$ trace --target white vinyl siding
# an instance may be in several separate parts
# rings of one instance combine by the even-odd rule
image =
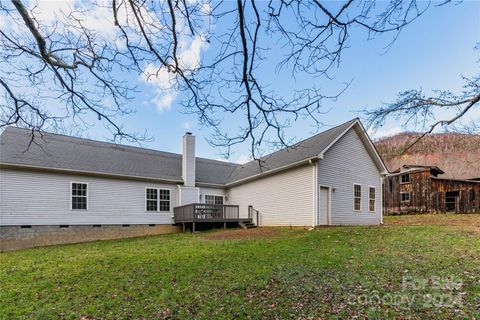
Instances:
[[[260,211],[260,226],[310,226],[313,224],[314,212],[314,201],[313,172],[312,165],[305,165],[290,170],[264,177],[260,179],[233,187],[227,191],[228,202],[232,204],[238,204],[240,207],[240,213],[241,217],[248,217],[248,206],[251,205],[255,209]]]
[[[0,174],[0,225],[66,225],[111,224],[173,224],[172,214],[177,195],[175,185],[129,180],[111,179],[86,176],[78,176],[59,174],[1,169]],[[171,190],[171,212],[145,212],[145,191],[146,187]],[[76,181],[88,184],[88,210],[70,210],[71,195],[70,183]]]
[[[318,183],[323,186],[327,186],[332,188],[331,197],[331,224],[335,225],[346,224],[381,224],[381,205],[376,205],[375,212],[369,212],[369,192],[364,191],[370,186],[375,188],[375,195],[376,199],[381,199],[381,177],[380,172],[359,136],[356,130],[361,130],[354,127],[351,129],[341,138],[324,154],[324,158],[318,161]],[[361,203],[361,210],[355,212],[353,202],[353,184],[358,184],[362,186]]]

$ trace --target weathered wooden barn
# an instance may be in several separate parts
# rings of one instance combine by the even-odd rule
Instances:
[[[438,177],[445,173],[440,168],[433,166],[405,165],[383,178],[383,192],[384,214],[389,215],[407,213],[436,213],[440,212],[463,213],[480,213],[480,183],[477,179],[463,180],[442,178]]]

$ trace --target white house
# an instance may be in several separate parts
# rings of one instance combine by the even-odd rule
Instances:
[[[289,148],[278,151],[263,157],[260,162],[254,161],[242,165],[195,157],[195,137],[188,132],[183,138],[183,155],[95,141],[45,132],[30,147],[31,131],[12,127],[5,128],[0,140],[0,240],[21,239],[21,231],[35,240],[34,245],[59,242],[60,233],[75,241],[128,236],[172,231],[172,225],[176,222],[188,221],[179,218],[193,202],[207,205],[194,209],[197,219],[206,218],[210,203],[222,208],[218,222],[224,221],[249,220],[262,226],[308,226],[354,224],[382,224],[381,177],[387,170],[360,121],[355,119],[302,141]],[[56,235],[52,240],[52,232]]]

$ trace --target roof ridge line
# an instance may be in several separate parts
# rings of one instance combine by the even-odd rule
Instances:
[[[302,143],[308,140],[315,138],[320,135],[328,132],[346,124],[352,122],[359,120],[359,116],[355,118],[350,120],[343,123],[330,128],[326,130],[304,139],[297,142],[291,146],[289,148],[288,146],[272,152],[264,156],[259,159],[260,161],[263,157],[264,158],[268,157],[276,153],[280,152],[284,150],[294,149],[293,145],[297,145]],[[243,164],[241,166],[257,161],[257,160],[252,160],[248,162]]]
[[[36,130],[34,131],[40,134],[45,134],[51,136],[48,138],[64,138],[69,139],[80,140],[89,143],[99,143],[117,147],[123,147],[142,150],[146,151],[150,151],[169,154],[179,156],[182,154],[172,152],[149,148],[129,145],[111,142],[92,139],[93,138],[88,138],[73,136],[61,133],[57,133],[48,131],[40,131]],[[15,130],[26,131],[31,132],[31,130],[24,128],[12,126],[8,126],[4,131],[11,129]]]
[[[133,146],[124,144],[120,144],[106,141],[97,140],[89,138],[80,137],[67,135],[67,134],[51,132],[49,131],[34,131],[38,134],[48,135],[48,139],[53,139],[60,140],[65,142],[74,143],[81,143],[95,147],[101,147],[94,144],[102,144],[113,147],[129,149],[135,149],[133,150],[125,150],[131,152],[141,152],[145,153],[150,152],[160,154],[163,156],[168,156],[172,158],[182,157],[182,153],[177,153],[155,149],[137,146]],[[219,163],[226,165],[233,165],[237,166],[241,165],[234,162],[226,161],[222,161],[204,157],[200,157],[196,156],[195,158],[202,161],[202,160],[214,162]],[[31,130],[24,128],[12,126],[8,126],[2,133],[8,130],[20,131],[27,132],[31,132]],[[69,140],[77,140],[75,141],[67,141]]]

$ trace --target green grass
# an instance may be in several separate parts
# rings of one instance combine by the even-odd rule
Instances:
[[[455,225],[388,225],[389,220],[396,224],[401,218],[386,218],[387,226],[377,227],[335,227],[309,231],[281,229],[273,233],[273,237],[245,240],[208,240],[204,234],[181,234],[40,248],[0,254],[0,319],[7,319],[135,319],[190,318],[208,319],[217,318],[349,318],[357,316],[361,318],[391,318],[400,317],[448,319],[480,317],[480,234],[477,229]],[[415,285],[402,286],[402,279],[414,279]],[[480,214],[469,219],[479,225]],[[456,304],[447,299],[457,298]],[[444,298],[444,306],[439,305]]]

